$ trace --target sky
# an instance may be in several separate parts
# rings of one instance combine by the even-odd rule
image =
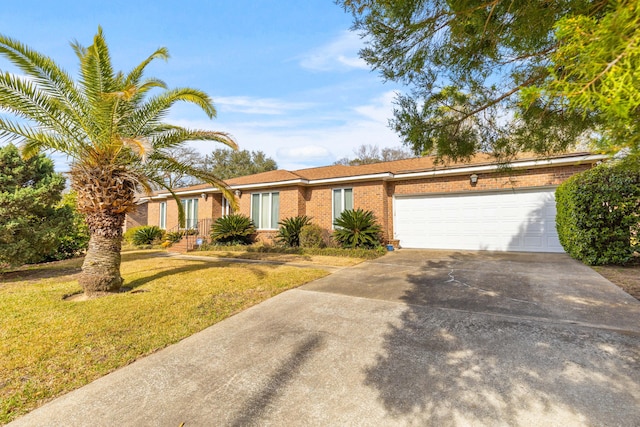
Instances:
[[[400,138],[388,127],[388,120],[392,117],[394,93],[400,89],[392,83],[386,83],[358,57],[358,50],[364,45],[359,35],[351,31],[352,17],[331,0],[191,0],[169,1],[23,0],[3,3],[0,13],[0,32],[52,58],[73,76],[77,76],[77,58],[68,44],[76,40],[86,46],[90,45],[99,25],[103,27],[116,70],[128,71],[161,46],[168,48],[171,57],[167,62],[157,60],[147,70],[146,76],[161,78],[171,88],[188,86],[203,90],[212,97],[218,114],[212,121],[197,107],[180,103],[172,109],[167,121],[191,128],[225,131],[234,136],[241,149],[262,151],[277,162],[279,168],[291,170],[327,165],[342,157],[353,157],[353,149],[363,144],[397,148],[401,146]],[[210,142],[189,143],[204,154],[225,146]],[[64,157],[52,155],[58,171],[68,169]],[[0,71],[13,71],[4,59],[0,59]]]

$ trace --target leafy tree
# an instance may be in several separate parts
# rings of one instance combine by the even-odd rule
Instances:
[[[640,78],[638,16],[638,2],[630,0],[572,0],[544,1],[518,0],[509,1],[429,0],[338,0],[355,18],[354,27],[367,37],[367,46],[360,55],[386,79],[406,84],[408,92],[397,97],[392,126],[417,154],[431,154],[454,160],[467,158],[477,151],[491,151],[498,157],[508,158],[518,151],[532,151],[543,154],[565,150],[588,137],[601,138],[604,145],[619,147],[625,145],[637,150],[637,140],[628,137],[638,126],[638,82]]]
[[[167,154],[183,163],[190,165],[202,165],[204,161],[204,158],[200,152],[193,147],[185,146],[177,146],[166,150]],[[165,183],[170,188],[176,188],[185,187],[201,183],[201,181],[195,177],[186,173],[186,171],[180,170],[174,170],[165,172]]]
[[[361,165],[382,162],[405,159],[414,157],[412,153],[402,148],[393,148],[385,147],[381,151],[377,145],[363,144],[353,150],[355,157],[351,159],[347,158],[343,158],[336,161],[334,164],[339,165]]]
[[[66,181],[62,175],[54,172],[53,162],[44,155],[38,155],[26,160],[22,159],[17,148],[11,144],[0,149],[0,265],[20,265],[26,263],[35,263],[59,258],[58,251],[66,238],[75,229],[71,210],[65,206],[59,206]]]
[[[550,76],[546,81],[525,92],[525,99],[532,103],[537,102],[541,99],[557,99],[566,102],[569,107],[581,111],[586,115],[596,115],[599,119],[597,147],[608,152],[616,152],[626,147],[636,154],[640,151],[640,33],[640,3],[635,0],[609,1],[602,16],[568,15],[558,21],[555,34],[559,46],[551,55],[553,66],[549,68]]]
[[[83,215],[78,212],[77,207],[77,194],[73,191],[68,191],[63,195],[58,207],[60,211],[67,219],[65,229],[57,236],[59,241],[57,250],[50,256],[45,261],[67,259],[79,255],[84,252],[87,248],[89,240],[89,231]]]
[[[115,72],[103,31],[99,27],[91,46],[85,47],[76,42],[71,44],[79,60],[79,78],[75,81],[50,58],[29,48],[16,40],[0,35],[0,54],[16,66],[26,77],[8,73],[0,73],[0,108],[17,118],[0,117],[0,138],[21,144],[23,155],[29,159],[44,149],[64,153],[71,160],[70,169],[71,186],[77,192],[78,210],[85,216],[90,238],[79,281],[87,295],[92,296],[119,291],[123,281],[120,272],[120,251],[125,214],[135,209],[134,196],[137,190],[150,191],[152,184],[167,188],[164,179],[166,172],[181,171],[220,187],[229,201],[235,202],[233,195],[219,179],[174,157],[167,151],[188,141],[203,140],[220,142],[234,148],[236,144],[227,133],[187,129],[162,122],[168,111],[176,102],[187,102],[199,106],[211,119],[217,113],[207,93],[191,88],[168,89],[160,79],[142,77],[146,68],[154,59],[168,59],[166,48],[159,48],[128,73]],[[161,90],[151,97],[150,91]]]
[[[252,151],[244,150],[234,151],[226,149],[216,149],[210,154],[205,156],[204,161],[203,168],[221,179],[227,179],[269,171],[278,169],[276,162],[261,151]]]

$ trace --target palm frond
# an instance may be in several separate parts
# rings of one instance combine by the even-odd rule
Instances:
[[[145,130],[149,125],[153,126],[157,125],[175,103],[180,102],[188,102],[198,105],[211,118],[215,117],[216,111],[209,96],[205,93],[196,89],[188,88],[180,88],[167,91],[151,98],[145,103],[140,105],[133,117],[131,119],[133,133],[146,134]]]
[[[70,139],[77,141],[82,139],[82,133],[77,127],[76,122],[73,117],[68,117],[65,110],[60,108],[60,103],[58,99],[50,97],[30,81],[9,73],[2,73],[0,77],[0,106],[7,111],[53,130],[57,133],[64,135]]]
[[[128,74],[125,80],[125,85],[138,85],[139,81],[143,74],[145,69],[153,60],[158,59],[168,60],[169,56],[168,49],[164,47],[161,47],[154,52],[132,70]]]
[[[237,199],[231,190],[225,182],[209,172],[183,163],[176,159],[156,151],[150,156],[149,167],[164,171],[165,172],[178,172],[187,174],[206,182],[219,189],[227,200],[230,202],[232,208],[236,210],[238,209]]]
[[[32,50],[23,44],[4,35],[0,35],[0,55],[4,56],[36,83],[39,89],[49,97],[58,101],[58,108],[79,124],[84,124],[87,111],[83,98],[78,91],[73,79],[51,59],[47,56]]]
[[[219,142],[229,147],[234,150],[238,150],[238,145],[230,134],[218,131],[198,130],[191,130],[178,127],[174,127],[151,135],[152,143],[155,149],[168,149],[179,145],[186,141],[214,141]]]

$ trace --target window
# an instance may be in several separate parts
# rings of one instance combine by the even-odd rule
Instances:
[[[343,211],[353,209],[353,188],[343,188],[341,189],[334,189],[333,192],[332,202],[333,216],[333,223],[340,216]]]
[[[160,202],[159,207],[159,227],[162,229],[166,229],[166,223],[167,203],[165,202]]]
[[[273,193],[258,193],[252,194],[251,213],[251,218],[258,229],[278,229],[279,211],[279,195],[278,191]]]
[[[192,199],[185,199],[181,200],[185,215],[185,228],[190,229],[197,228],[198,220],[198,198]]]
[[[233,209],[232,209],[228,200],[223,196],[222,199],[222,216],[226,216],[233,213]]]

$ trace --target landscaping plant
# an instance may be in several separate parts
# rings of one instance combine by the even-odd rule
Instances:
[[[53,162],[42,153],[24,160],[15,145],[9,144],[0,148],[0,267],[12,265],[30,264],[72,257],[81,252],[86,246],[86,226],[77,213],[73,196],[69,195],[63,198],[62,193],[65,187],[65,179],[63,175],[55,172]]]
[[[379,224],[376,223],[375,217],[371,211],[365,211],[361,209],[355,210],[346,210],[335,220],[334,225],[336,228],[333,234],[334,239],[344,248],[373,248],[381,245],[381,234],[382,230]]]
[[[326,242],[330,240],[330,236],[327,236],[328,232],[318,225],[316,224],[309,224],[301,228],[300,234],[300,246],[304,248],[323,248],[329,245]]]
[[[299,216],[287,218],[279,222],[279,229],[276,238],[277,242],[290,247],[300,247],[300,235],[302,228],[310,224],[312,220],[304,214],[303,216]]]
[[[608,164],[604,164],[575,175],[560,185],[556,191],[556,201],[557,211],[556,222],[559,239],[566,252],[589,265],[624,264],[631,260],[635,251],[640,249],[637,240],[632,240],[633,234],[638,232],[640,220],[640,168],[635,161],[618,161]]]
[[[216,219],[211,227],[211,235],[210,235],[212,242],[226,244],[240,244],[245,245],[251,243],[256,232],[256,229],[251,219],[245,215],[239,214],[230,214]]]
[[[133,244],[138,246],[143,245],[149,245],[153,243],[162,239],[164,235],[164,231],[157,226],[142,226],[137,229],[133,235],[132,242]]]

